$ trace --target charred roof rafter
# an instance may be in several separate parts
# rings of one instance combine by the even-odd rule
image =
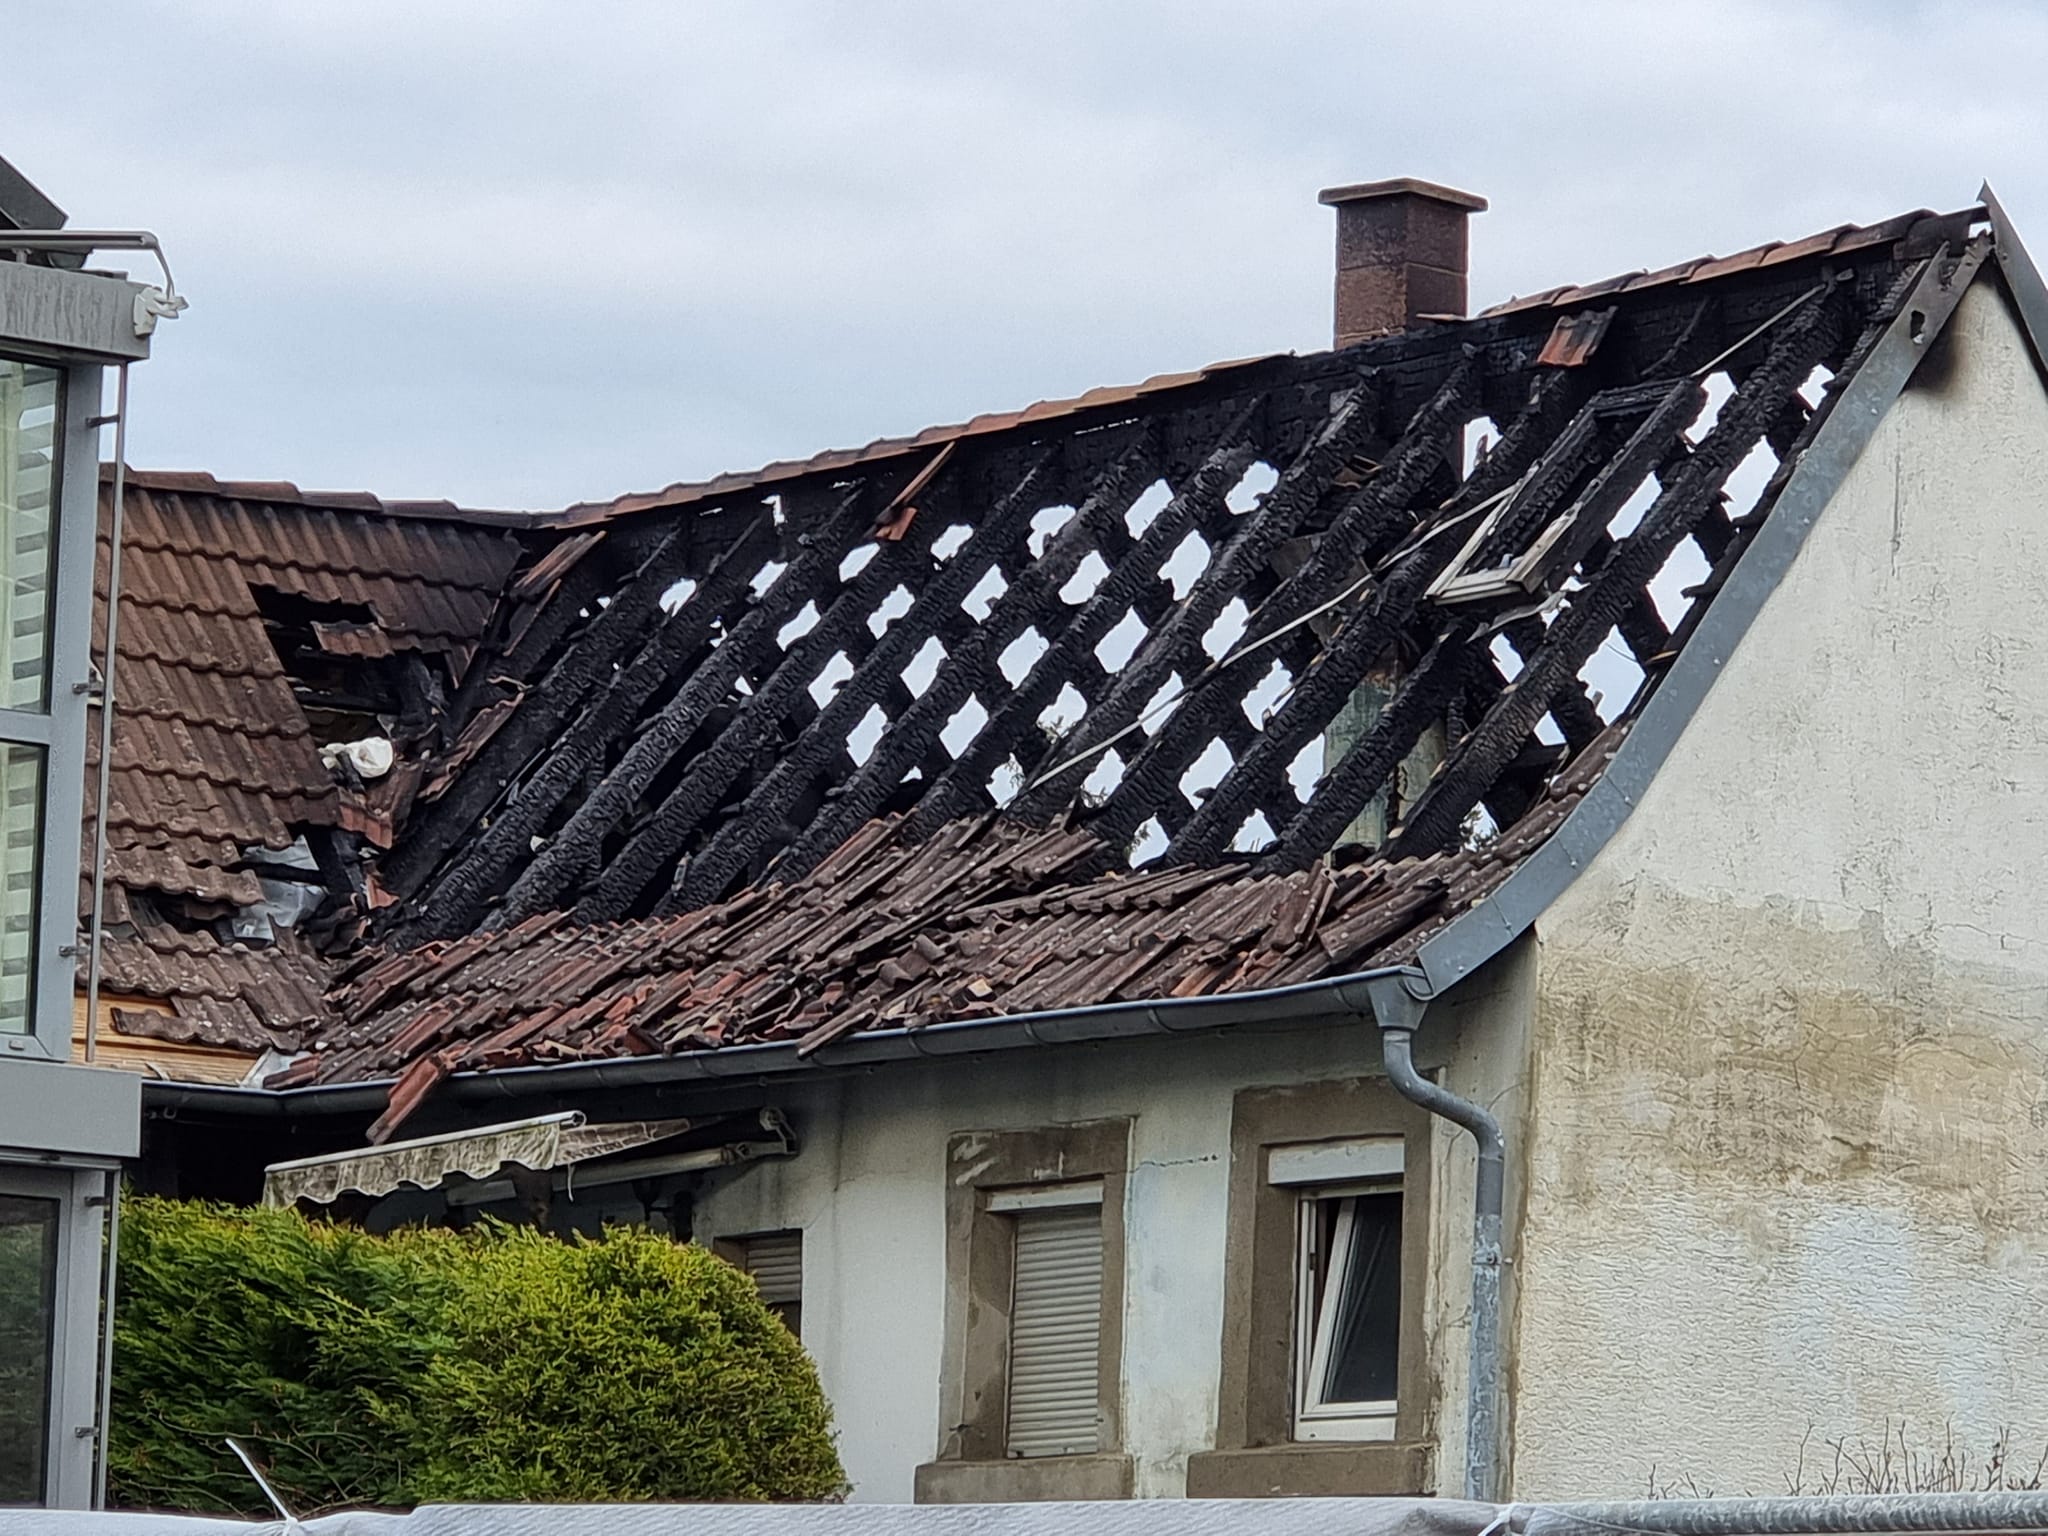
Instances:
[[[1216,370],[1183,387],[938,442],[923,454],[833,461],[774,480],[775,514],[760,527],[762,482],[672,514],[648,512],[567,537],[529,563],[533,599],[506,623],[467,735],[383,877],[405,899],[386,924],[399,942],[519,924],[564,909],[586,924],[699,909],[759,881],[802,881],[873,818],[900,814],[905,835],[930,836],[963,817],[1086,830],[1098,847],[1068,873],[1089,878],[1161,848],[1169,865],[1206,865],[1250,852],[1263,870],[1303,870],[1328,854],[1424,738],[1443,728],[1447,755],[1418,799],[1404,780],[1394,853],[1452,847],[1474,806],[1513,820],[1561,763],[1627,717],[1579,675],[1609,632],[1630,674],[1610,695],[1647,694],[1685,630],[1667,585],[1649,590],[1672,549],[1690,538],[1712,569],[1742,543],[1722,505],[1732,441],[1720,429],[1689,439],[1705,370],[1728,376],[1738,418],[1770,395],[1754,436],[1782,459],[1812,419],[1793,389],[1753,383],[1824,311],[1861,324],[1902,270],[1895,250],[1874,248],[1835,267],[1797,260],[1707,284],[1600,293],[1595,319],[1546,352],[1569,317],[1534,308],[1373,340],[1339,352]],[[1310,784],[1302,767],[1369,675],[1394,680],[1374,724]],[[648,602],[688,573],[704,643],[665,642]],[[1483,575],[1512,568],[1522,588],[1450,601],[1435,585],[1451,564]],[[1464,440],[1483,418],[1505,426],[1464,480]],[[1622,516],[1637,491],[1659,511],[1654,529]],[[1276,478],[1256,501],[1237,487],[1261,462]],[[1810,345],[1811,363],[1837,362],[1838,335]],[[1681,607],[1712,597],[1712,578],[1683,592]]]

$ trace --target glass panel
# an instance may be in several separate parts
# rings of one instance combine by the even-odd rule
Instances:
[[[49,1433],[51,1349],[54,1323],[60,1203],[56,1200],[0,1195],[0,1504],[40,1504],[45,1496],[45,1458]]]
[[[61,372],[42,366],[0,358],[0,707],[39,711],[47,707],[51,586]]]
[[[0,742],[0,1033],[32,1033],[33,1023],[43,752],[38,748]]]
[[[1391,1193],[1362,1195],[1349,1202],[1353,1207],[1347,1252],[1334,1256],[1341,1264],[1342,1288],[1324,1302],[1337,1308],[1321,1400],[1334,1403],[1388,1402],[1396,1398],[1400,1315],[1400,1255],[1401,1195]]]

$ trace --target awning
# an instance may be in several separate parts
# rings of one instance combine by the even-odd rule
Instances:
[[[543,1172],[642,1147],[686,1132],[695,1124],[687,1118],[588,1125],[583,1113],[572,1111],[357,1150],[272,1164],[265,1168],[264,1205],[287,1206],[300,1199],[326,1205],[349,1191],[378,1197],[405,1186],[432,1189],[457,1173],[473,1180],[487,1180],[509,1165]]]

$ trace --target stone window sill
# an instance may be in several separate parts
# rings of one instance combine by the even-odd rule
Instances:
[[[1428,1442],[1357,1443],[1322,1442],[1200,1452],[1189,1456],[1187,1474],[1188,1497],[1233,1497],[1398,1496],[1427,1493],[1434,1447]]]
[[[915,1472],[914,1499],[917,1504],[989,1503],[1126,1499],[1131,1496],[1133,1482],[1131,1457],[1115,1453],[979,1461],[936,1461],[919,1466]]]

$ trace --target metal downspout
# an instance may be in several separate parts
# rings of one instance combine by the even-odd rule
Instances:
[[[99,1000],[103,967],[103,897],[108,848],[108,807],[115,709],[115,682],[121,588],[125,482],[125,445],[128,410],[129,366],[124,360],[118,368],[113,474],[110,519],[110,548],[107,603],[101,671],[99,753],[96,784],[94,845],[91,869],[86,1009],[83,1057],[88,1064],[96,1060]]]
[[[1504,1200],[1504,1139],[1497,1120],[1486,1110],[1422,1076],[1413,1063],[1412,1041],[1427,1003],[1410,988],[1423,978],[1418,974],[1380,977],[1368,983],[1368,994],[1381,1035],[1383,1059],[1389,1081],[1407,1100],[1471,1133],[1477,1152],[1471,1256],[1472,1282],[1464,1497],[1493,1504],[1501,1496],[1501,1357],[1500,1334],[1502,1231]]]

